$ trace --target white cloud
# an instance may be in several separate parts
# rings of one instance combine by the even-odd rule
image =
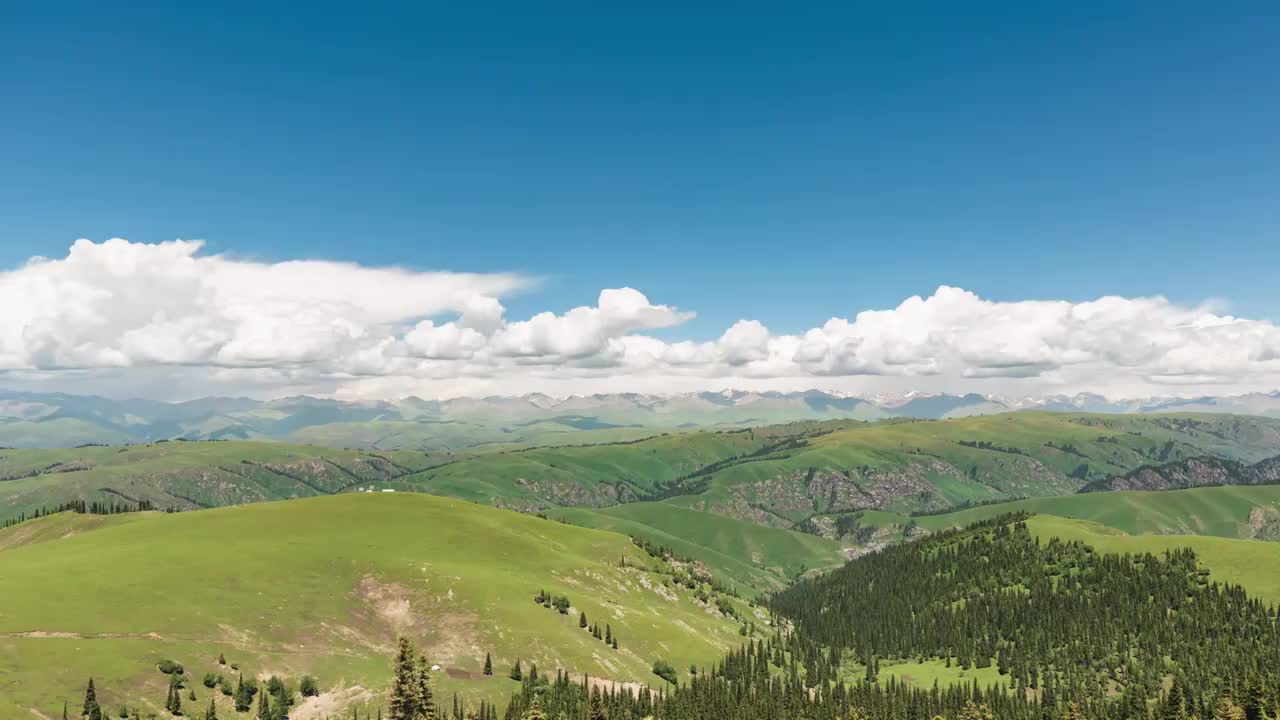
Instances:
[[[495,355],[553,360],[584,360],[592,356],[618,353],[622,348],[612,342],[633,332],[671,327],[689,319],[694,315],[667,306],[651,304],[646,296],[631,288],[601,290],[596,307],[577,307],[562,315],[546,312],[540,313],[526,321],[508,323],[493,335],[492,349]]]
[[[171,383],[186,395],[242,391],[268,395],[303,391],[367,397],[533,392],[675,391],[725,388],[794,389],[813,387],[863,392],[910,389],[1006,392],[1090,390],[1132,395],[1156,388],[1187,394],[1228,388],[1242,391],[1280,387],[1280,328],[1270,322],[1232,317],[1211,306],[1186,307],[1161,298],[1106,297],[1087,302],[1043,301],[994,302],[957,288],[943,286],[929,297],[910,297],[892,309],[862,311],[850,318],[832,318],[805,332],[779,335],[756,320],[742,319],[711,340],[666,341],[650,332],[684,323],[693,313],[657,303],[633,288],[602,290],[595,305],[507,320],[501,298],[530,285],[522,275],[426,272],[319,261],[265,263],[200,254],[200,242],[181,241],[154,245],[113,240],[98,244],[81,240],[60,260],[37,259],[0,276],[0,368],[11,383],[83,390],[98,378],[103,391],[148,386],[140,377]]]
[[[347,263],[316,261],[261,263],[198,254],[202,243],[190,240],[146,245],[115,239],[102,243],[77,240],[64,260],[35,259],[22,267],[0,275],[0,369],[45,369],[183,364],[233,367],[299,364],[342,366],[344,359],[383,345],[402,323],[443,313],[460,313],[480,327],[501,317],[499,298],[528,284],[518,275],[418,272],[397,268],[369,268]]]

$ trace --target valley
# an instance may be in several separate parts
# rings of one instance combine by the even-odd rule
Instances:
[[[1029,666],[1010,676],[970,646],[968,662],[928,652],[861,654],[851,648],[821,662],[812,654],[831,640],[793,630],[799,616],[785,597],[898,548],[931,547],[932,539],[1012,521],[1041,544],[1063,542],[1116,556],[1193,552],[1198,575],[1267,603],[1280,603],[1280,505],[1280,492],[1266,474],[1280,444],[1280,422],[1266,418],[1205,414],[1139,415],[1021,412],[941,420],[810,420],[741,429],[686,429],[617,440],[584,429],[554,443],[441,451],[348,449],[252,441],[169,441],[136,445],[0,450],[0,506],[10,513],[0,537],[0,575],[9,587],[40,589],[8,595],[0,617],[1,717],[55,716],[74,687],[93,675],[104,707],[122,706],[163,715],[167,677],[155,665],[169,659],[188,668],[188,677],[318,678],[323,692],[296,705],[288,716],[307,720],[338,712],[373,715],[389,701],[387,662],[399,636],[415,641],[435,668],[431,682],[442,706],[527,709],[535,697],[568,709],[591,700],[576,684],[589,675],[607,688],[676,688],[654,673],[660,659],[685,689],[666,699],[668,717],[689,717],[698,668],[714,668],[748,647],[774,658],[767,675],[809,686],[840,681],[870,704],[939,683],[962,695],[940,702],[1002,704],[987,686],[1030,683]],[[184,690],[225,717],[240,716],[216,682]],[[574,681],[543,686],[510,679],[515,661]],[[1182,478],[1150,490],[1110,489],[1153,476]],[[624,695],[605,694],[621,717],[632,711]],[[1019,702],[1043,702],[1040,691],[1023,687]],[[1149,696],[1159,673],[1147,667],[1142,686]],[[123,513],[143,501],[155,511]],[[82,512],[52,512],[70,504]]]

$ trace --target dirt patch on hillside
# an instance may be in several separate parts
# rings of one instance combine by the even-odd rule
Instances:
[[[588,685],[593,688],[599,688],[602,692],[606,690],[613,690],[615,691],[623,689],[630,690],[633,694],[637,694],[647,686],[645,684],[637,682],[626,682],[597,677],[588,676]],[[580,674],[571,677],[572,681],[576,683],[582,683],[583,676]]]
[[[450,599],[445,596],[434,598],[414,591],[408,586],[382,580],[372,575],[365,575],[352,592],[359,601],[350,623],[324,625],[324,630],[355,644],[381,651],[394,646],[395,637],[401,635],[412,637],[429,650],[428,656],[432,663],[465,665],[484,656],[477,628],[481,618],[476,614],[453,611]]]
[[[356,705],[367,704],[375,699],[375,694],[359,685],[346,688],[336,688],[307,699],[290,711],[290,717],[294,720],[309,720],[321,718],[337,717],[349,707]]]
[[[22,632],[12,632],[0,633],[0,637],[13,637],[31,639],[134,639],[165,640],[165,637],[153,632],[141,633],[85,633],[61,631],[24,631]]]
[[[448,677],[453,679],[472,680],[481,677],[474,673],[454,667],[447,667],[444,671]]]
[[[402,633],[415,625],[409,590],[402,585],[382,582],[372,575],[366,575],[360,581],[356,589],[357,597],[381,620],[392,627],[396,633]]]
[[[480,619],[478,615],[462,613],[443,613],[431,617],[432,632],[429,638],[430,658],[437,663],[455,662],[465,660],[472,660],[483,654],[477,641],[478,637],[475,627]]]

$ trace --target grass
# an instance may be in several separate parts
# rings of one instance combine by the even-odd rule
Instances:
[[[318,675],[324,688],[366,688],[375,707],[389,679],[388,653],[397,632],[414,636],[434,664],[478,676],[471,680],[435,674],[439,693],[504,701],[515,685],[504,676],[517,657],[553,674],[557,668],[620,681],[654,681],[649,666],[659,656],[678,666],[709,665],[740,640],[736,624],[663,583],[664,576],[639,569],[654,562],[622,535],[576,527],[445,498],[407,494],[360,494],[269,503],[176,514],[148,513],[99,518],[61,514],[0,532],[0,574],[6,585],[0,628],[0,717],[30,717],[29,707],[56,717],[64,700],[76,702],[89,675],[95,677],[104,706],[113,710],[122,702],[152,712],[161,704],[165,685],[154,664],[167,657],[183,663],[196,678],[217,668],[213,660],[220,652],[250,675],[277,673],[295,680],[306,672]],[[621,650],[613,651],[577,627],[578,611],[618,632]],[[531,601],[540,588],[569,597],[574,607],[567,617]],[[492,652],[497,679],[478,677],[486,652]],[[199,702],[208,703],[209,692],[197,684]],[[233,716],[221,697],[218,712]]]
[[[765,527],[744,521],[665,503],[630,503],[601,510],[570,508],[553,510],[551,516],[578,525],[616,531],[668,546],[677,553],[702,560],[715,575],[734,581],[744,596],[753,596],[763,591],[781,589],[793,578],[811,569],[824,569],[840,565],[845,556],[837,542],[814,535]]]
[[[921,527],[932,530],[964,526],[1005,512],[1022,511],[1091,521],[1131,534],[1187,534],[1234,538],[1248,537],[1247,521],[1250,511],[1257,507],[1280,507],[1280,486],[1226,486],[1167,491],[1128,491],[1089,493],[1061,497],[1032,499],[995,504],[948,513],[914,518]],[[911,518],[899,513],[868,511],[861,515],[862,524],[877,527],[908,522]]]
[[[609,505],[610,489],[644,495],[689,475],[679,505],[786,528],[814,514],[841,511],[829,495],[808,492],[807,479],[815,472],[839,475],[853,471],[870,490],[900,484],[916,472],[934,489],[925,498],[914,492],[895,492],[881,509],[902,512],[1021,497],[1048,497],[1074,493],[1085,481],[1133,470],[1137,467],[1212,453],[1253,462],[1273,454],[1280,439],[1280,420],[1222,415],[1154,415],[1130,416],[1027,412],[933,421],[799,423],[789,426],[729,432],[704,430],[670,434],[638,442],[477,454],[403,479],[406,483],[426,490],[489,502],[498,497],[531,504]],[[804,442],[776,448],[788,436]],[[988,443],[991,447],[971,447],[963,443]]]
[[[1085,543],[1104,553],[1161,553],[1172,548],[1189,548],[1195,551],[1200,561],[1210,572],[1211,578],[1221,583],[1240,585],[1251,595],[1269,604],[1280,603],[1280,544],[1238,539],[1184,535],[1130,535],[1111,527],[1087,521],[1043,515],[1029,519],[1028,528],[1038,537],[1045,539],[1053,537]]]
[[[548,445],[601,443],[632,440],[659,435],[663,430],[641,427],[582,429],[552,421],[543,421],[504,427],[457,421],[445,422],[429,422],[398,420],[331,423],[305,427],[289,434],[288,441],[328,446],[378,450],[404,448],[433,452],[493,448],[509,448]]]
[[[786,529],[814,514],[848,511],[850,500],[808,488],[809,477],[843,478],[885,498],[877,509],[896,512],[945,508],[971,502],[1071,494],[1086,481],[1149,464],[1214,453],[1251,461],[1274,452],[1280,437],[1280,421],[1223,415],[1113,416],[1066,413],[1012,413],[941,421],[799,423],[737,431],[696,430],[645,437],[651,430],[624,428],[573,430],[571,425],[538,422],[483,449],[448,452],[354,450],[260,442],[171,442],[137,446],[0,451],[0,505],[11,515],[71,499],[99,500],[150,499],[160,506],[207,507],[339,492],[366,483],[464,498],[487,504],[525,509],[559,505],[602,507],[622,501],[683,495],[678,504]],[[370,446],[405,429],[397,424],[366,423]],[[310,429],[317,441],[334,442],[345,434],[327,435],[324,425]],[[464,441],[466,423],[444,423]],[[556,445],[528,447],[530,442]]]
[[[891,678],[916,688],[930,688],[936,683],[941,687],[957,684],[972,684],[976,678],[981,687],[986,688],[992,685],[1008,685],[1008,677],[1000,675],[994,664],[985,668],[972,667],[967,670],[962,669],[959,663],[954,661],[949,668],[943,660],[929,660],[924,662],[910,661],[893,663],[881,662],[880,673],[877,681],[884,684]]]
[[[433,464],[448,461],[448,457],[414,452],[369,452],[250,441],[218,442],[174,442],[118,447],[94,446],[70,449],[0,450],[0,520],[74,499],[109,502],[133,502],[148,498],[160,508],[208,507],[327,494],[358,485],[383,484]]]

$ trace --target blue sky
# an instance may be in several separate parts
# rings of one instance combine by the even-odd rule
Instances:
[[[31,255],[61,256],[73,238],[207,239],[209,249],[273,259],[316,257],[461,270],[520,270],[548,278],[536,305],[559,309],[591,301],[599,287],[633,284],[655,298],[700,312],[689,333],[750,316],[787,331],[952,283],[1000,299],[1163,293],[1187,301],[1223,296],[1253,314],[1273,314],[1277,298],[1272,273],[1280,258],[1280,106],[1273,89],[1280,62],[1280,18],[1275,5],[1116,4],[930,4],[895,17],[873,6],[738,9],[646,4],[624,14],[597,4],[526,9],[407,3],[357,11],[348,4],[298,8],[263,4],[127,7],[70,3],[8,9],[2,33],[0,134],[7,169],[0,177],[0,262],[9,267]]]
[[[602,4],[508,7],[457,4],[107,4],[70,2],[9,7],[0,26],[0,267],[14,267],[32,255],[63,257],[74,238],[205,239],[205,252],[261,260],[318,259],[471,272],[513,271],[543,278],[540,288],[503,300],[512,318],[594,304],[600,288],[635,286],[655,302],[698,312],[695,320],[651,332],[668,339],[706,339],[744,317],[789,334],[951,284],[997,301],[1163,295],[1184,306],[1222,298],[1231,312],[1260,320],[1276,317],[1280,236],[1280,106],[1274,72],[1280,65],[1280,9],[1273,3],[923,3],[896,14],[866,3],[758,7],[648,3],[623,9]]]

